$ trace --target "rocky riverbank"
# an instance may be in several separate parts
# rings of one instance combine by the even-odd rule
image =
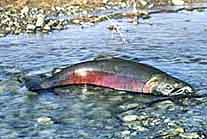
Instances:
[[[91,13],[95,11],[96,10],[97,11],[115,8],[119,9],[120,8],[125,7],[127,6],[125,2],[116,3],[110,2],[112,3],[107,3],[107,5],[99,5],[98,7],[94,6],[88,7],[83,7],[83,5],[71,4],[73,5],[65,5],[61,7],[39,8],[35,7],[25,6],[21,8],[13,6],[14,5],[7,6],[9,7],[0,8],[0,37],[6,36],[8,34],[14,34],[16,35],[22,33],[33,33],[40,32],[47,33],[54,30],[60,30],[65,29],[67,25],[71,23],[76,24],[81,24],[81,22],[87,22],[89,18],[91,18],[90,12]],[[79,18],[79,17],[84,17],[80,23]],[[94,22],[96,22],[95,20],[94,18]],[[87,17],[88,19],[85,18]]]
[[[138,17],[143,16],[148,18],[148,9],[156,5],[162,5],[166,4],[177,5],[183,5],[186,1],[178,0],[173,0],[165,2],[159,1],[153,3],[143,0],[136,1],[130,0],[132,1],[111,0],[113,1],[107,0],[101,0],[97,1],[93,0],[92,1],[82,0],[76,1],[78,0],[64,1],[65,0],[59,1],[55,0],[41,1],[36,0],[36,1],[23,0],[23,1],[18,0],[14,2],[6,1],[5,0],[0,2],[0,37],[3,37],[9,34],[13,34],[17,35],[21,33],[38,33],[36,32],[46,33],[50,32],[54,30],[61,30],[67,28],[67,25],[71,24],[75,24],[82,25],[85,23],[93,24],[115,17]],[[97,12],[109,10],[114,11],[124,8],[130,8],[130,6],[132,10],[132,14],[116,14],[112,13],[111,15],[101,15],[97,16],[92,13],[99,13]]]

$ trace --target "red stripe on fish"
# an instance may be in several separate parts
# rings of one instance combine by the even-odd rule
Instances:
[[[67,85],[82,84],[86,84],[99,86],[111,88],[121,90],[136,92],[143,92],[143,90],[145,83],[144,81],[140,81],[135,79],[134,78],[116,74],[104,72],[88,70],[78,70],[74,72],[69,72],[68,77],[68,79],[60,82],[60,85]],[[148,93],[150,92],[146,92],[144,93]]]

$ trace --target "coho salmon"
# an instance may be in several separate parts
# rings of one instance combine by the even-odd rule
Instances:
[[[36,91],[48,89],[53,89],[59,87],[74,85],[91,85],[125,91],[140,93],[153,95],[168,96],[186,95],[189,96],[195,92],[191,86],[187,83],[168,74],[156,68],[146,64],[140,63],[130,60],[119,58],[112,57],[110,58],[101,58],[75,64],[62,69],[59,71],[54,73],[51,77],[47,77],[39,81],[32,77],[25,77],[25,83],[28,89],[32,91]]]

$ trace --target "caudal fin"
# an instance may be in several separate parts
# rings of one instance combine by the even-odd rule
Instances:
[[[32,91],[36,91],[44,89],[41,87],[42,79],[42,77],[38,75],[35,76],[32,76],[24,77],[24,81],[25,85],[28,89],[28,90]]]

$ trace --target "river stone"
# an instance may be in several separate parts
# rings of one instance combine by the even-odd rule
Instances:
[[[0,37],[2,37],[6,36],[6,34],[2,32],[0,32]]]
[[[46,24],[43,28],[43,32],[47,33],[47,31],[48,33],[51,29],[50,25]]]
[[[37,16],[36,27],[42,27],[44,25],[45,17],[45,16],[41,14]]]
[[[49,117],[43,116],[45,117],[39,117],[37,120],[38,123],[45,125],[49,125],[54,123],[54,121],[51,121],[53,120]]]
[[[155,106],[160,109],[163,110],[168,110],[172,111],[175,110],[175,104],[170,100],[164,100],[166,101],[162,101],[156,104]]]
[[[57,30],[60,30],[64,29],[64,26],[60,24],[56,25],[58,26],[52,27]]]
[[[121,135],[124,137],[130,135],[131,132],[129,130],[125,130],[121,132]]]
[[[196,132],[192,133],[181,133],[179,136],[183,139],[197,139],[201,137],[197,134],[199,133],[194,133]]]
[[[134,121],[138,119],[138,116],[136,115],[127,115],[125,116],[121,119],[125,122],[130,122]]]
[[[29,9],[26,5],[21,11],[21,15],[27,15],[29,11]]]
[[[138,7],[144,7],[149,3],[145,0],[139,0],[137,1]]]
[[[89,134],[86,132],[82,130],[81,130],[78,132],[81,138],[89,138]]]
[[[36,26],[32,24],[28,24],[26,28],[28,31],[34,31],[36,28]]]
[[[71,22],[74,24],[81,24],[81,21],[77,19],[73,19]]]
[[[38,96],[38,93],[30,91],[29,91],[24,94],[26,94],[28,98],[32,98]]]
[[[12,92],[16,93],[20,88],[20,83],[16,81],[8,80],[4,80],[6,81],[1,81],[0,84],[0,94],[4,93],[5,92]]]
[[[184,129],[182,127],[178,127],[174,130],[175,132],[176,133],[184,133]]]
[[[132,104],[125,104],[120,106],[120,107],[122,110],[126,110],[134,108],[138,108],[139,104],[135,103],[130,103]]]
[[[171,1],[173,5],[179,5],[177,6],[181,5],[184,5],[185,2],[182,0],[173,0]]]
[[[14,34],[18,35],[19,34],[20,34],[22,30],[18,28],[19,29],[16,29],[14,30]]]

